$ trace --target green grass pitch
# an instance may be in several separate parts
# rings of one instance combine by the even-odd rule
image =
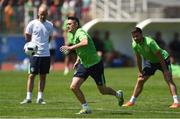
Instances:
[[[129,108],[119,107],[116,98],[112,96],[102,95],[98,92],[94,81],[90,78],[82,85],[81,89],[82,89],[91,108],[93,113],[89,115],[76,115],[75,113],[79,111],[81,107],[79,103],[69,88],[70,83],[72,78],[73,72],[66,76],[63,76],[63,72],[59,71],[53,71],[48,75],[46,85],[44,96],[45,100],[48,103],[45,105],[39,105],[35,103],[37,95],[37,82],[39,77],[37,75],[33,92],[33,100],[32,104],[20,105],[19,103],[25,98],[26,94],[26,90],[27,72],[8,72],[0,71],[0,118],[180,118],[180,108],[176,109],[169,109],[168,107],[172,102],[172,98],[170,95],[167,85],[164,80],[162,75],[159,71],[145,83],[144,89],[142,93],[139,97],[135,106]],[[119,68],[115,69],[105,69],[106,82],[107,86],[113,87],[116,90],[120,89],[124,91],[125,101],[128,101],[130,97],[136,82],[137,72],[137,68]],[[177,86],[178,92],[180,95],[180,78],[175,78],[174,80]]]

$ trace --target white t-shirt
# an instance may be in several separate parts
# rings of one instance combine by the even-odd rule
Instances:
[[[26,28],[25,33],[30,34],[31,36],[31,41],[37,44],[38,48],[38,50],[36,54],[34,56],[42,57],[43,56],[50,56],[49,47],[49,38],[52,34],[53,30],[53,25],[50,21],[46,20],[45,22],[41,22],[37,19],[34,19],[36,20],[32,20],[31,23],[30,21]]]

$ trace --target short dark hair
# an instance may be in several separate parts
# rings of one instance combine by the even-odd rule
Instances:
[[[132,31],[132,33],[138,32],[142,34],[142,32],[141,28],[137,27],[135,27]]]
[[[80,22],[78,18],[76,17],[68,17],[68,20],[74,20],[78,25],[80,28]]]

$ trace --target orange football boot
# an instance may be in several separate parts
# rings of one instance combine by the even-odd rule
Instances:
[[[170,106],[169,107],[169,108],[173,108],[174,109],[180,107],[180,104],[178,103],[174,103]]]
[[[134,106],[136,104],[133,102],[128,102],[122,105],[123,107],[127,107]]]

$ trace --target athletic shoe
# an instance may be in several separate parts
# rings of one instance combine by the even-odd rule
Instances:
[[[122,90],[118,90],[117,92],[117,96],[116,97],[118,98],[118,102],[119,106],[122,106],[124,102],[123,94]]]
[[[31,99],[25,99],[21,102],[19,103],[21,104],[26,104],[31,103]]]
[[[126,103],[121,106],[126,107],[134,106],[136,104],[132,102],[128,102]]]
[[[180,107],[180,104],[178,103],[174,103],[168,108],[175,108],[173,109]]]
[[[75,114],[91,114],[93,112],[89,109],[82,109],[77,113]]]
[[[39,104],[46,104],[46,102],[41,98],[37,100],[36,103]]]

